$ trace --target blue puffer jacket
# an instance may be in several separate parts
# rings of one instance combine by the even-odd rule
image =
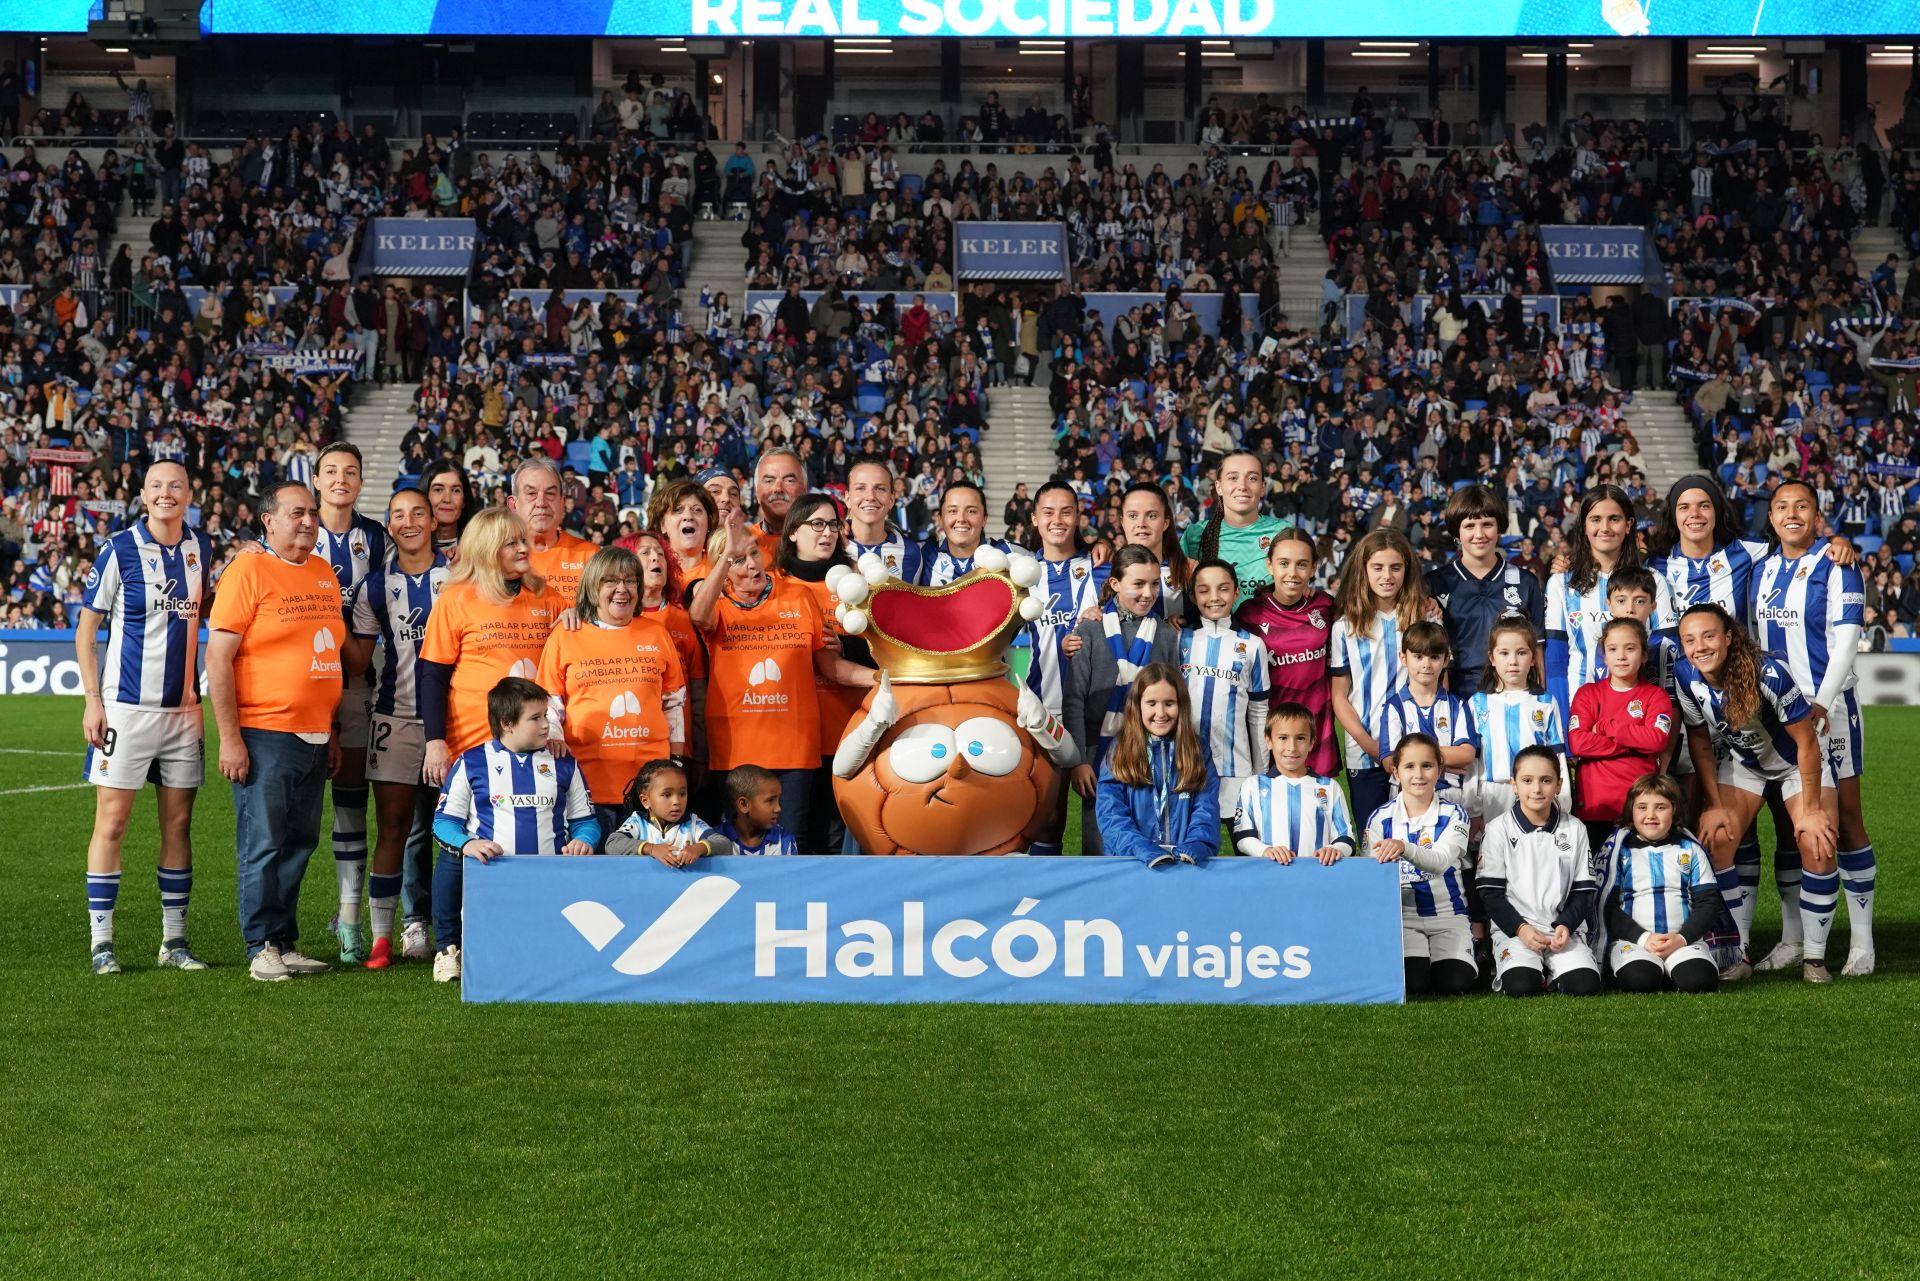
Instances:
[[[1220,834],[1217,773],[1208,758],[1206,782],[1196,794],[1168,790],[1164,814],[1160,810],[1156,786],[1131,786],[1112,776],[1110,755],[1099,771],[1095,816],[1107,856],[1130,857],[1149,864],[1171,849],[1203,865],[1219,851]],[[1177,778],[1174,739],[1148,738],[1150,768],[1156,781]]]

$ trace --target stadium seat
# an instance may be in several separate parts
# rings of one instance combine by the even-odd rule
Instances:
[[[1863,534],[1853,540],[1859,552],[1863,555],[1869,555],[1877,551],[1883,545],[1884,539],[1877,535]]]

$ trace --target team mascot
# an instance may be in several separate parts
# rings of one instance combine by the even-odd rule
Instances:
[[[1024,855],[1047,825],[1064,771],[1078,760],[1074,741],[1031,691],[1010,681],[1003,652],[1022,627],[1044,608],[1029,590],[1042,580],[1041,567],[1031,556],[983,547],[976,557],[977,568],[946,587],[919,588],[895,579],[877,556],[867,552],[855,568],[839,567],[827,577],[838,602],[835,615],[844,631],[865,637],[883,676],[848,729],[833,759],[834,789],[840,812],[863,852],[874,855]]]

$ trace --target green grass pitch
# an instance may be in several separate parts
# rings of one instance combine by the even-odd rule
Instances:
[[[0,911],[0,1276],[378,1277],[1141,1276],[1822,1278],[1920,1275],[1920,1218],[1913,1215],[1920,1038],[1920,897],[1911,849],[1920,821],[1920,711],[1871,710],[1868,815],[1880,855],[1879,975],[1818,990],[1775,976],[1714,996],[1512,1002],[1493,996],[1397,1008],[463,1007],[418,964],[264,986],[247,981],[234,915],[231,800],[216,777],[198,807],[193,941],[216,968],[201,975],[152,969],[158,922],[151,801],[136,811],[119,911],[122,977],[89,976],[82,872],[93,798],[78,782],[78,700],[14,697],[0,703]],[[321,955],[335,890],[325,850],[314,861],[303,906],[308,943]],[[1770,945],[1777,914],[1767,888],[1759,943]]]

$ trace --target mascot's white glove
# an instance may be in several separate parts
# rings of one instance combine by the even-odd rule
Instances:
[[[1018,696],[1016,723],[1031,736],[1057,767],[1068,768],[1077,762],[1079,752],[1073,740],[1057,717],[1048,712],[1041,700],[1030,688],[1021,685]]]
[[[883,670],[870,707],[858,722],[850,726],[833,757],[833,773],[837,778],[850,779],[860,771],[885,733],[894,726],[901,714],[892,690],[889,676]]]

